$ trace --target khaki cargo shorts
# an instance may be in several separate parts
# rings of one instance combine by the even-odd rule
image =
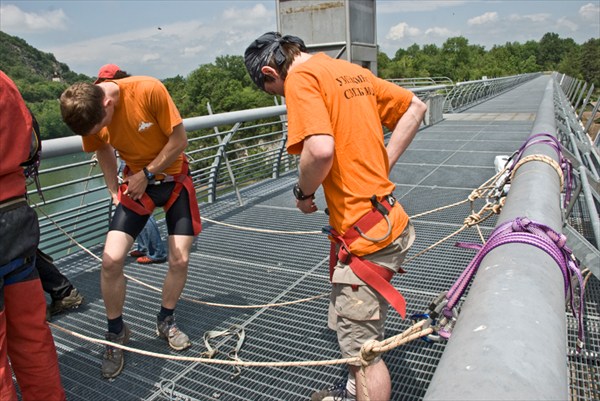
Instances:
[[[380,341],[384,339],[384,325],[389,305],[385,299],[368,286],[353,273],[349,266],[338,261],[334,269],[332,280],[333,287],[330,297],[328,324],[331,329],[336,331],[341,352],[343,358],[357,357],[363,344],[369,340],[376,340]],[[406,228],[400,236],[385,248],[372,254],[364,256],[365,259],[397,272],[405,258],[407,252],[415,238],[415,230],[410,220]],[[377,357],[370,364],[377,363],[381,357]],[[360,366],[360,362],[352,363],[352,365]]]

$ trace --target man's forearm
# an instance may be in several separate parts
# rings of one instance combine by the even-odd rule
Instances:
[[[115,198],[118,191],[117,170],[117,162],[113,147],[108,145],[96,151],[96,156],[102,170],[107,188],[111,195]]]
[[[390,172],[399,158],[408,147],[414,138],[423,120],[427,107],[422,101],[415,96],[411,102],[411,104],[407,110],[398,122],[392,133],[391,137],[386,148],[388,155]]]

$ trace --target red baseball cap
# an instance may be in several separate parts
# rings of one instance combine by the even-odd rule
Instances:
[[[121,70],[120,67],[115,64],[106,64],[99,69],[98,74],[98,79],[93,83],[97,84],[101,79],[110,79],[114,78],[115,74],[119,71]]]

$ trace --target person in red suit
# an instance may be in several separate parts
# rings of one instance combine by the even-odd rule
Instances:
[[[25,198],[26,190],[25,176],[21,165],[29,156],[32,139],[32,118],[16,85],[4,72],[0,71],[0,261],[0,401],[18,401],[12,377],[12,371],[18,383],[22,401],[53,400],[66,400],[61,381],[57,355],[51,331],[46,322],[46,300],[35,264],[40,232],[36,213],[28,204]]]

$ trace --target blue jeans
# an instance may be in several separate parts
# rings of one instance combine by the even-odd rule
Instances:
[[[167,252],[159,231],[157,223],[153,216],[151,215],[143,229],[137,237],[137,250],[145,253],[149,258],[154,260],[165,259],[167,255]]]

